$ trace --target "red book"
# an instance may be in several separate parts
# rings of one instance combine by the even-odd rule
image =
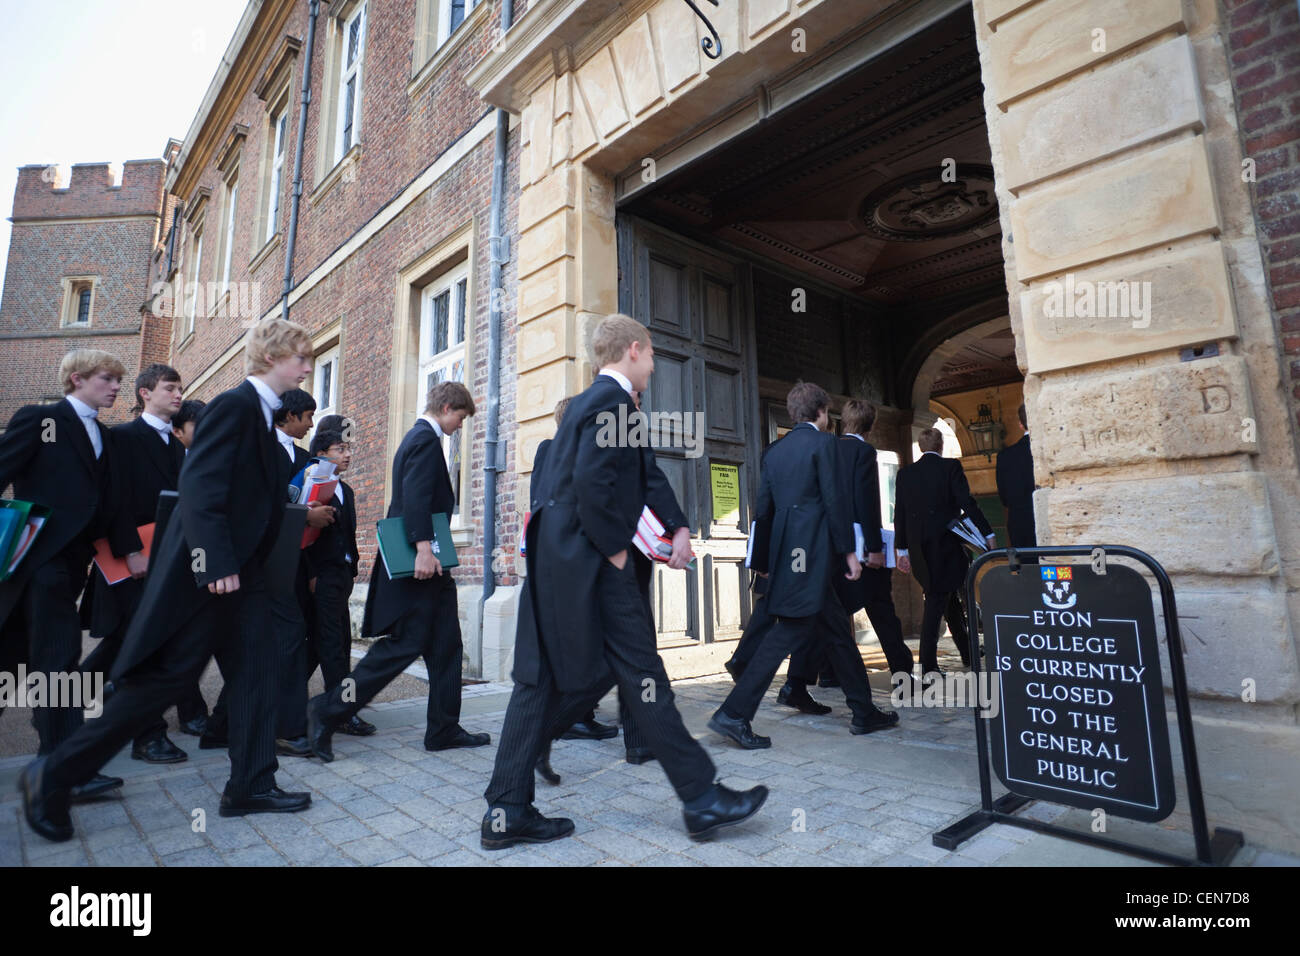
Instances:
[[[94,541],[95,554],[94,562],[109,585],[115,585],[131,576],[125,558],[113,555],[106,537]],[[137,527],[137,532],[142,543],[142,551],[146,558],[150,555],[155,526],[154,522]]]

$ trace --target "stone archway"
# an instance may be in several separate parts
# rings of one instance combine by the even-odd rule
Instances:
[[[910,393],[911,405],[914,415],[914,429],[931,425],[935,417],[930,410],[930,394],[943,366],[968,345],[984,338],[990,333],[1009,327],[1010,323],[1009,317],[1002,308],[1003,314],[999,317],[982,320],[943,340],[933,347],[916,372]],[[972,316],[968,313],[988,311],[986,306],[980,306],[955,315],[951,319],[958,319],[964,316],[969,320]],[[949,323],[945,322],[938,327],[936,331]]]

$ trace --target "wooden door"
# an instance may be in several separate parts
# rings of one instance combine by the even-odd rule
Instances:
[[[747,265],[628,215],[619,217],[620,308],[648,326],[653,339],[656,368],[642,406],[651,420],[672,425],[660,428],[655,454],[692,526],[698,569],[684,573],[656,567],[652,596],[660,647],[703,645],[739,636],[749,612],[748,574],[743,565],[751,505],[750,494],[757,480],[758,438],[752,319]],[[734,484],[739,491],[737,506],[730,514],[714,514],[714,471],[721,486]],[[682,429],[664,413],[682,413]]]

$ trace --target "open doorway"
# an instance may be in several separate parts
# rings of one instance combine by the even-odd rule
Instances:
[[[656,580],[660,646],[667,660],[696,653],[720,663],[727,656],[706,649],[737,638],[748,616],[744,546],[763,448],[790,427],[783,401],[797,380],[818,382],[837,402],[862,397],[879,408],[871,440],[880,453],[882,487],[890,487],[898,468],[912,462],[914,433],[939,418],[952,418],[953,452],[970,457],[968,397],[992,383],[991,409],[1014,420],[1020,380],[1006,310],[1005,268],[972,12],[964,7],[913,34],[886,51],[816,88],[794,106],[741,127],[662,179],[625,188],[618,211],[620,308],[648,324],[662,359],[649,393],[652,408],[704,411],[706,441],[697,460],[664,448],[659,455],[697,534],[697,550],[706,556],[694,581]],[[895,599],[907,633],[920,629],[920,591],[910,579],[895,575]],[[718,516],[717,478],[734,468],[740,502]],[[998,372],[992,379],[961,377],[985,359]],[[892,497],[882,516],[892,522]],[[966,350],[947,353],[954,340]]]

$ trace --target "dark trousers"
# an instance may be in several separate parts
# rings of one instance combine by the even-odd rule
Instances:
[[[212,598],[147,661],[124,678],[98,719],[87,722],[50,755],[45,774],[51,789],[66,789],[92,776],[130,740],[157,718],[160,708],[177,697],[196,680],[215,652],[228,688],[231,774],[224,791],[233,799],[242,799],[275,786],[275,693],[280,663],[273,642],[267,640],[264,628],[269,613],[261,568],[249,565],[240,570],[240,589],[233,594]]]
[[[864,568],[859,582],[836,581],[836,590],[850,615],[860,609],[865,609],[888,663],[890,674],[900,672],[913,673],[914,658],[904,639],[902,628],[893,603],[891,568]],[[825,641],[819,639],[807,653],[792,654],[789,669],[789,682],[807,685],[815,682],[817,674],[825,674],[831,668]]]
[[[629,551],[635,564],[638,587],[644,603],[647,617],[650,621],[652,637],[655,631],[653,612],[650,595],[650,589],[653,573],[653,564],[638,551]],[[624,745],[627,750],[644,750],[648,745],[635,722],[620,690],[618,694],[619,721],[623,729]],[[595,721],[595,705],[617,685],[612,673],[608,680],[592,692],[591,699],[592,705],[580,719],[586,722]],[[552,729],[552,739],[558,739],[571,724],[560,725]]]
[[[349,673],[351,664],[351,626],[348,605],[354,582],[350,567],[346,564],[321,566],[317,572],[315,589],[312,594],[313,616],[308,644],[308,679],[319,665],[326,691],[331,691],[340,686]]]
[[[122,643],[144,591],[144,581],[129,579],[113,586],[114,596],[123,609],[123,616],[112,632],[102,638],[98,644],[81,663],[80,668],[83,673],[94,673],[109,674],[122,647]],[[179,721],[184,722],[209,714],[197,679],[181,695],[175,702]],[[161,710],[156,719],[136,737],[135,743],[141,746],[164,735],[168,727]]]
[[[749,619],[730,661],[735,668],[743,671],[749,664],[775,623],[774,619],[767,613],[767,600],[761,595],[755,594]]]
[[[418,658],[423,658],[429,675],[429,689],[425,747],[436,747],[458,732],[461,702],[462,646],[456,587],[450,573],[443,572],[426,583],[416,604],[394,625],[392,633],[375,641],[368,652],[352,671],[353,687],[345,684],[329,692],[324,703],[322,717],[335,725],[349,719]]]
[[[782,661],[793,654],[806,660],[812,655],[819,636],[824,635],[826,653],[832,670],[839,681],[855,718],[862,719],[875,710],[864,665],[853,635],[852,616],[834,592],[828,593],[820,614],[803,617],[778,617],[754,653],[722,707],[730,716],[752,720]]]
[[[631,559],[621,570],[605,560],[600,569],[598,609],[604,640],[604,658],[635,723],[666,773],[679,798],[685,802],[702,796],[712,788],[716,768],[706,752],[687,730],[674,703],[674,697],[664,666],[655,648],[654,631]],[[591,704],[591,692],[564,694],[557,689],[543,645],[540,656],[539,680],[536,685],[515,684],[507,710],[493,774],[485,795],[490,806],[516,807],[531,804],[534,798],[534,765],[551,727],[571,725]]]
[[[964,663],[969,665],[968,632],[964,622],[961,604],[956,592],[946,593],[930,593],[926,592],[924,602],[919,653],[922,673],[938,670],[937,657],[937,648],[939,636],[940,618],[946,618],[954,640]]]
[[[86,582],[88,558],[82,546],[73,544],[34,570],[6,626],[26,629],[28,673],[77,674],[79,669],[82,630],[76,602]],[[49,754],[83,725],[83,707],[68,705],[61,706],[44,706],[32,708],[32,721],[39,737],[39,755]],[[47,676],[47,688],[52,686]]]
[[[300,593],[269,595],[270,620],[280,661],[279,678],[276,697],[276,735],[286,740],[306,735],[307,680],[309,675],[308,662],[307,622],[303,610]],[[304,582],[301,590],[307,590]]]

